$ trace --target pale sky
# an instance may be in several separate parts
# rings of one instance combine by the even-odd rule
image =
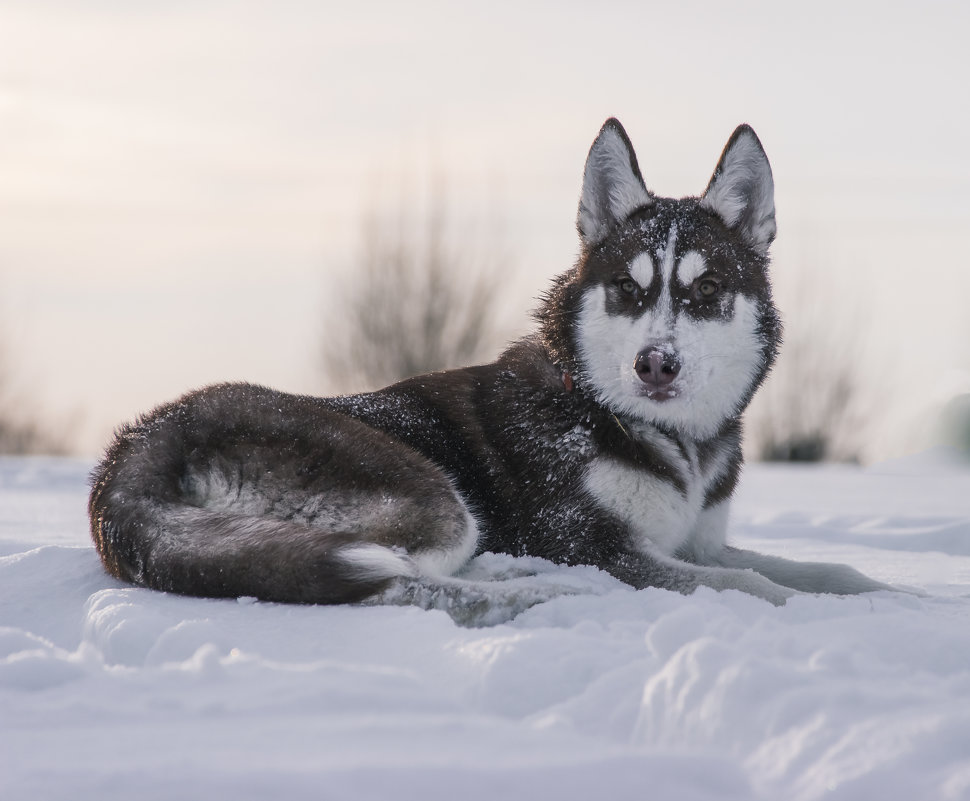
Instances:
[[[849,337],[871,343],[870,367],[886,384],[877,413],[885,431],[871,452],[877,459],[926,444],[921,418],[953,392],[963,390],[970,359],[970,270],[963,249],[970,226],[970,4],[963,2],[597,2],[486,3],[162,2],[0,0],[0,330],[6,367],[30,410],[71,428],[78,453],[95,454],[115,425],[190,388],[222,379],[247,379],[302,393],[328,391],[317,358],[338,298],[334,277],[347,272],[359,242],[361,217],[379,198],[421,185],[431,170],[444,174],[460,225],[499,236],[516,269],[508,312],[512,330],[528,331],[527,308],[552,276],[570,266],[578,249],[574,221],[585,153],[606,116],[618,116],[634,141],[647,185],[659,195],[701,193],[726,139],[740,121],[754,125],[774,168],[779,229],[774,251],[776,285],[791,330],[805,291],[816,297],[823,323],[847,321]]]

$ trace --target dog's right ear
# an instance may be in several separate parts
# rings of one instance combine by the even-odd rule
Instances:
[[[577,227],[584,245],[588,248],[600,243],[614,226],[623,221],[635,210],[652,204],[653,198],[645,187],[630,140],[620,123],[613,117],[606,121],[591,148],[586,163],[577,221]]]

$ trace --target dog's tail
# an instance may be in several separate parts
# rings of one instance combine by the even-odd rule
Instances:
[[[265,600],[301,603],[352,603],[386,590],[396,578],[418,574],[414,563],[402,550],[377,543],[393,541],[387,532],[395,523],[393,501],[374,505],[374,509],[348,507],[343,514],[330,514],[330,524],[312,525],[298,515],[273,510],[274,493],[283,483],[269,484],[256,505],[238,501],[238,493],[253,485],[232,474],[242,462],[201,463],[199,453],[209,454],[209,438],[186,434],[184,404],[165,407],[119,432],[93,474],[89,510],[93,540],[109,574],[133,584],[182,594],[215,597],[255,597]],[[204,474],[224,483],[214,489],[192,472],[202,463]],[[267,462],[250,469],[261,469],[264,476],[283,471],[281,465]],[[263,451],[277,452],[276,445]]]
[[[110,494],[93,493],[90,508],[93,539],[108,571],[119,579],[157,590],[209,597],[255,597],[263,600],[297,603],[342,603],[359,601],[387,589],[395,578],[416,575],[416,569],[407,555],[343,532],[322,530],[275,518],[219,512],[166,501],[158,501],[117,490]]]

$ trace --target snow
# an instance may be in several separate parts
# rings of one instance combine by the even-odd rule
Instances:
[[[561,568],[536,560],[486,555],[478,559],[470,576],[496,600],[492,626],[459,627],[445,611],[404,606],[307,607],[179,597],[128,587],[104,575],[88,537],[85,515],[87,462],[0,459],[0,796],[4,799],[449,799],[787,799],[970,799],[970,471],[933,455],[872,469],[748,466],[730,526],[736,544],[791,557],[843,561],[875,577],[925,594],[884,593],[852,598],[799,596],[780,608],[736,592],[699,591],[689,598],[658,590],[634,591],[592,568]],[[514,598],[554,587],[569,593],[510,617]]]

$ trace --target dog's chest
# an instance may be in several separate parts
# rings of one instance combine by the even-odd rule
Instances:
[[[621,520],[629,527],[636,545],[646,550],[672,555],[689,540],[696,528],[708,486],[712,480],[710,465],[701,465],[695,447],[689,445],[676,448],[665,448],[653,464],[639,464],[604,455],[594,458],[588,466],[584,479],[586,489],[600,506]]]

